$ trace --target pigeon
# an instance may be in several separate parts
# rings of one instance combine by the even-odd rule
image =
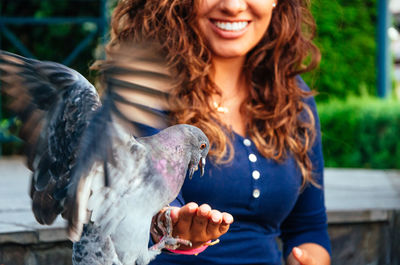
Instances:
[[[9,108],[15,112],[22,123],[19,134],[26,144],[27,163],[32,173],[30,195],[32,199],[32,210],[37,221],[42,224],[51,224],[60,213],[68,222],[68,236],[73,242],[73,265],[99,264],[122,265],[148,264],[164,247],[175,248],[182,244],[191,245],[189,241],[172,237],[171,224],[169,218],[161,241],[149,248],[150,231],[153,217],[164,207],[176,198],[187,174],[191,178],[199,167],[203,176],[206,158],[210,145],[206,135],[198,128],[190,125],[180,124],[168,127],[167,108],[168,91],[162,86],[170,82],[171,75],[160,52],[150,45],[131,45],[129,51],[116,54],[112,59],[102,62],[100,67],[104,90],[101,99],[93,85],[76,71],[57,63],[30,59],[0,50],[0,78],[2,82],[2,89],[10,98]],[[137,123],[143,123],[163,130],[151,136],[141,136]]]

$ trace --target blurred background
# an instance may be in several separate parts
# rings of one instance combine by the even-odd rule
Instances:
[[[329,228],[333,246],[333,264],[400,264],[400,128],[400,0],[312,0],[312,11],[318,27],[315,41],[322,53],[322,60],[319,68],[303,77],[310,86],[318,92],[316,98],[320,117],[326,170],[325,183]],[[90,65],[97,59],[102,58],[104,45],[107,41],[109,17],[117,0],[0,0],[0,49],[42,60],[49,60],[63,63],[77,70],[94,82],[94,74],[89,71]],[[17,137],[18,123],[4,107],[8,100],[3,96],[0,101],[0,264],[70,264],[70,244],[66,239],[61,219],[52,227],[44,228],[36,224],[30,212],[29,198],[27,192],[29,172],[23,167],[22,146]]]

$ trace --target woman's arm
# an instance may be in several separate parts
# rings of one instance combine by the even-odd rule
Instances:
[[[327,218],[324,200],[324,184],[323,179],[324,165],[322,149],[320,125],[314,98],[308,98],[306,101],[313,113],[315,118],[315,127],[317,134],[314,145],[309,153],[313,166],[313,178],[320,187],[316,187],[310,184],[302,191],[292,211],[283,223],[281,227],[282,231],[282,237],[284,244],[284,253],[288,265],[302,264],[309,265],[330,264],[330,242],[327,230]],[[306,91],[310,90],[301,78],[298,77],[299,86]]]
[[[291,253],[287,259],[287,265],[329,265],[331,264],[330,260],[330,256],[327,250],[323,247],[317,244],[313,243],[304,243],[297,247],[293,248]]]

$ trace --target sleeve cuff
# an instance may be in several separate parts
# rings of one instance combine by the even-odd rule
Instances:
[[[284,243],[283,254],[286,259],[291,252],[293,248],[302,244],[307,243],[314,243],[319,245],[323,247],[328,251],[329,255],[331,255],[331,246],[328,233],[325,229],[322,231],[320,230],[308,231],[299,235],[298,234],[295,238],[287,239]]]

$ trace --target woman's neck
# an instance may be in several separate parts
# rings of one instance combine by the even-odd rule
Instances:
[[[241,135],[245,136],[245,118],[240,112],[240,106],[248,94],[248,84],[243,69],[245,57],[241,57],[239,58],[234,58],[230,59],[222,58],[213,58],[213,69],[212,76],[213,80],[222,93],[221,97],[214,95],[212,99],[216,107],[221,110],[220,112],[221,120],[229,126],[236,132]]]
[[[222,100],[229,100],[232,96],[244,93],[246,87],[245,76],[243,71],[243,67],[245,58],[244,57],[232,58],[222,58],[218,57],[213,59],[213,66],[212,77],[214,82],[218,86],[222,93]]]

